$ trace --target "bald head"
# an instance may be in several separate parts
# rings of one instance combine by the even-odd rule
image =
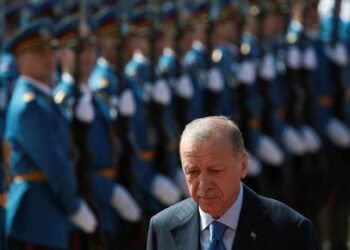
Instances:
[[[186,126],[181,136],[180,145],[182,141],[193,141],[208,140],[215,137],[216,138],[229,139],[233,148],[234,153],[239,154],[244,154],[244,144],[241,132],[236,124],[231,120],[224,116],[211,116],[194,120],[188,124]]]

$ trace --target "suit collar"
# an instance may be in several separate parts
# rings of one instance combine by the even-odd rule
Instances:
[[[234,242],[233,246],[233,250],[241,250],[246,249],[253,250],[262,249],[267,240],[270,235],[271,227],[271,219],[267,213],[266,209],[263,204],[261,200],[257,194],[246,186],[243,184],[243,188],[244,195],[242,209]]]
[[[171,230],[174,240],[177,249],[192,249],[194,250],[199,249],[199,220],[198,205],[192,200],[194,199],[189,198],[183,202],[183,206],[181,208],[175,219],[177,222],[174,223],[174,227]]]

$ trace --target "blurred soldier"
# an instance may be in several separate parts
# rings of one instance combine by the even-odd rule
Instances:
[[[188,4],[188,13],[186,21],[192,30],[191,44],[192,46],[190,50],[186,52],[183,63],[184,68],[189,74],[193,88],[193,96],[191,100],[189,117],[190,121],[197,118],[203,117],[205,114],[203,108],[204,99],[203,98],[203,94],[208,82],[207,76],[208,68],[208,52],[205,44],[207,36],[206,36],[210,5],[208,1],[203,0],[199,1],[194,1]]]
[[[257,15],[260,11],[257,5],[252,5],[249,10],[249,14],[247,14],[240,44],[240,53],[241,61],[239,67],[237,76],[239,84],[238,91],[238,110],[237,117],[243,130],[243,134],[246,138],[247,147],[264,165],[264,176],[260,180],[259,187],[263,193],[281,199],[282,187],[277,187],[281,182],[281,178],[271,180],[270,172],[281,172],[280,167],[283,166],[285,159],[284,153],[280,147],[273,139],[273,134],[266,134],[263,125],[263,121],[266,117],[263,116],[264,105],[263,98],[260,92],[259,77],[259,65],[262,53],[258,38],[259,22]]]
[[[327,59],[328,75],[323,85],[315,84],[316,92],[324,92],[319,96],[320,103],[323,107],[323,118],[329,118],[320,126],[325,130],[325,134],[335,147],[328,149],[329,156],[328,173],[329,188],[328,205],[330,223],[329,228],[329,233],[331,245],[331,249],[348,249],[347,245],[349,232],[348,223],[350,198],[346,190],[350,189],[348,180],[350,173],[348,166],[349,160],[349,124],[345,124],[348,120],[346,108],[347,100],[347,91],[348,79],[341,78],[341,74],[346,72],[349,64],[348,55],[345,42],[347,33],[342,29],[346,27],[344,22],[349,17],[343,13],[348,12],[349,5],[348,1],[334,0],[336,1],[320,1],[319,7],[321,28],[320,32],[320,36],[323,42],[323,49]]]
[[[130,32],[127,40],[128,48],[133,54],[131,59],[127,64],[125,69],[126,83],[131,89],[136,101],[136,111],[130,122],[131,133],[134,139],[135,147],[135,155],[133,158],[133,164],[135,180],[135,184],[141,195],[147,218],[159,210],[162,206],[168,206],[174,203],[180,199],[181,192],[173,182],[167,177],[156,170],[154,162],[156,137],[149,115],[151,114],[149,107],[154,88],[151,82],[151,73],[149,57],[150,55],[150,47],[148,39],[150,30],[150,25],[146,10],[146,5],[144,1],[139,1],[129,9],[131,10],[129,21]]]
[[[216,91],[220,90],[222,84],[222,89],[219,93],[217,106],[216,109],[217,114],[228,116],[233,120],[237,120],[237,109],[238,105],[237,101],[238,89],[238,83],[237,74],[239,63],[239,40],[241,36],[239,26],[242,16],[238,5],[226,0],[217,1],[218,7],[218,12],[213,21],[213,30],[211,35],[213,50],[211,54],[210,60],[212,60],[213,67],[209,73],[208,90],[212,91]],[[254,184],[252,180],[260,174],[262,165],[251,153],[249,153],[250,157],[248,172],[248,177],[245,181],[250,183],[252,187],[257,188]]]
[[[18,4],[13,4],[5,7],[5,1],[1,2],[0,13],[0,222],[0,248],[5,250],[5,207],[6,201],[5,168],[7,168],[8,162],[5,158],[8,158],[9,153],[3,142],[6,112],[8,104],[13,87],[14,82],[18,75],[18,69],[14,57],[9,53],[3,51],[2,48],[3,42],[9,38],[18,26],[20,5]]]
[[[125,239],[118,237],[117,233],[121,231],[119,219],[116,212],[124,219],[133,222],[138,221],[141,215],[141,211],[137,204],[125,188],[115,182],[117,175],[115,164],[113,160],[111,131],[113,118],[107,100],[101,95],[93,94],[88,85],[88,81],[95,62],[95,40],[94,33],[96,28],[91,21],[87,21],[87,29],[81,42],[82,50],[80,53],[80,79],[79,90],[81,96],[74,111],[71,105],[74,101],[74,78],[75,62],[74,47],[78,41],[78,19],[69,17],[62,20],[56,27],[56,36],[59,40],[61,48],[59,52],[63,75],[62,80],[58,85],[55,91],[55,100],[64,110],[67,115],[68,120],[71,120],[75,111],[76,118],[85,123],[90,124],[88,132],[88,141],[92,156],[91,169],[91,187],[98,211],[100,228],[103,234],[104,240],[104,249],[114,249],[119,246],[120,247]]]
[[[69,159],[69,131],[68,124],[62,116],[51,97],[50,87],[52,74],[55,68],[55,59],[52,44],[53,39],[51,22],[47,19],[39,19],[26,25],[16,32],[6,45],[6,50],[13,53],[16,57],[21,74],[17,82],[9,107],[6,120],[6,138],[12,151],[11,156],[10,169],[13,176],[6,208],[6,233],[9,240],[9,249],[68,249],[70,221],[88,233],[94,232],[96,225],[96,218],[83,200],[78,197],[72,165]]]
[[[161,11],[159,12],[158,29],[158,36],[157,49],[159,56],[156,72],[156,82],[155,89],[153,92],[153,101],[159,105],[162,109],[162,115],[161,128],[157,130],[158,148],[158,154],[163,154],[163,164],[166,163],[166,174],[175,181],[181,190],[184,196],[188,196],[188,190],[183,173],[180,166],[177,143],[177,138],[174,111],[174,96],[177,90],[181,92],[184,89],[177,85],[179,84],[176,74],[177,66],[177,56],[174,47],[174,40],[176,24],[176,4],[170,1],[166,1],[161,7]]]

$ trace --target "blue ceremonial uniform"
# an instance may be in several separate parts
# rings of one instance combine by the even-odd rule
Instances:
[[[96,63],[96,65],[90,77],[89,85],[93,91],[97,91],[102,93],[110,97],[114,95],[116,95],[117,92],[118,82],[116,69],[109,64],[107,63],[105,59],[99,58]]]
[[[113,170],[114,166],[112,158],[113,157],[112,150],[111,126],[110,109],[105,100],[101,94],[95,94],[92,102],[95,116],[93,122],[89,125],[88,134],[88,139],[90,152],[92,155],[92,159],[90,167],[91,186],[98,210],[100,227],[103,232],[116,232],[118,225],[118,217],[111,205],[111,198],[115,184],[113,179],[105,177],[99,174],[99,170]],[[72,121],[73,115],[72,105],[74,101],[73,92],[74,83],[62,76],[62,81],[55,87],[54,96],[55,101],[59,106],[68,121]]]
[[[146,88],[150,85],[150,65],[148,61],[139,54],[135,54],[131,60],[126,66],[125,70],[127,85],[132,91],[135,97],[136,108],[135,113],[131,118],[130,131],[136,147],[136,154],[133,158],[133,164],[136,187],[139,189],[143,199],[143,204],[152,214],[160,209],[160,205],[150,193],[151,185],[153,179],[156,173],[154,165],[154,147],[156,136],[148,118],[147,115],[150,96]]]
[[[79,199],[76,194],[76,184],[72,166],[69,160],[69,125],[62,116],[51,97],[32,85],[28,79],[21,77],[17,81],[15,90],[9,106],[6,123],[6,138],[12,150],[10,169],[13,176],[23,175],[36,171],[42,171],[47,181],[38,182],[21,180],[12,182],[9,192],[9,197],[6,210],[6,230],[7,236],[20,240],[46,246],[62,248],[68,248],[69,224],[68,217],[79,209]]]
[[[196,119],[204,116],[203,105],[203,94],[204,88],[207,83],[207,51],[203,45],[197,41],[193,43],[192,49],[186,53],[184,60],[184,67],[187,71],[192,81],[193,89],[194,90],[192,100],[191,98],[190,113],[190,120]]]
[[[238,80],[236,75],[238,67],[238,63],[237,62],[239,54],[239,50],[233,45],[228,44],[224,44],[214,49],[212,57],[215,65],[220,71],[223,77],[224,81],[224,86],[220,93],[219,101],[218,114],[227,116],[235,119],[236,114],[234,113],[236,112],[233,100],[233,92],[237,90],[238,84]]]

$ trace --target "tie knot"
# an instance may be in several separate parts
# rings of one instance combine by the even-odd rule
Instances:
[[[227,227],[227,226],[222,223],[215,220],[210,224],[209,228],[210,232],[210,240],[215,241],[220,241],[222,240]]]

